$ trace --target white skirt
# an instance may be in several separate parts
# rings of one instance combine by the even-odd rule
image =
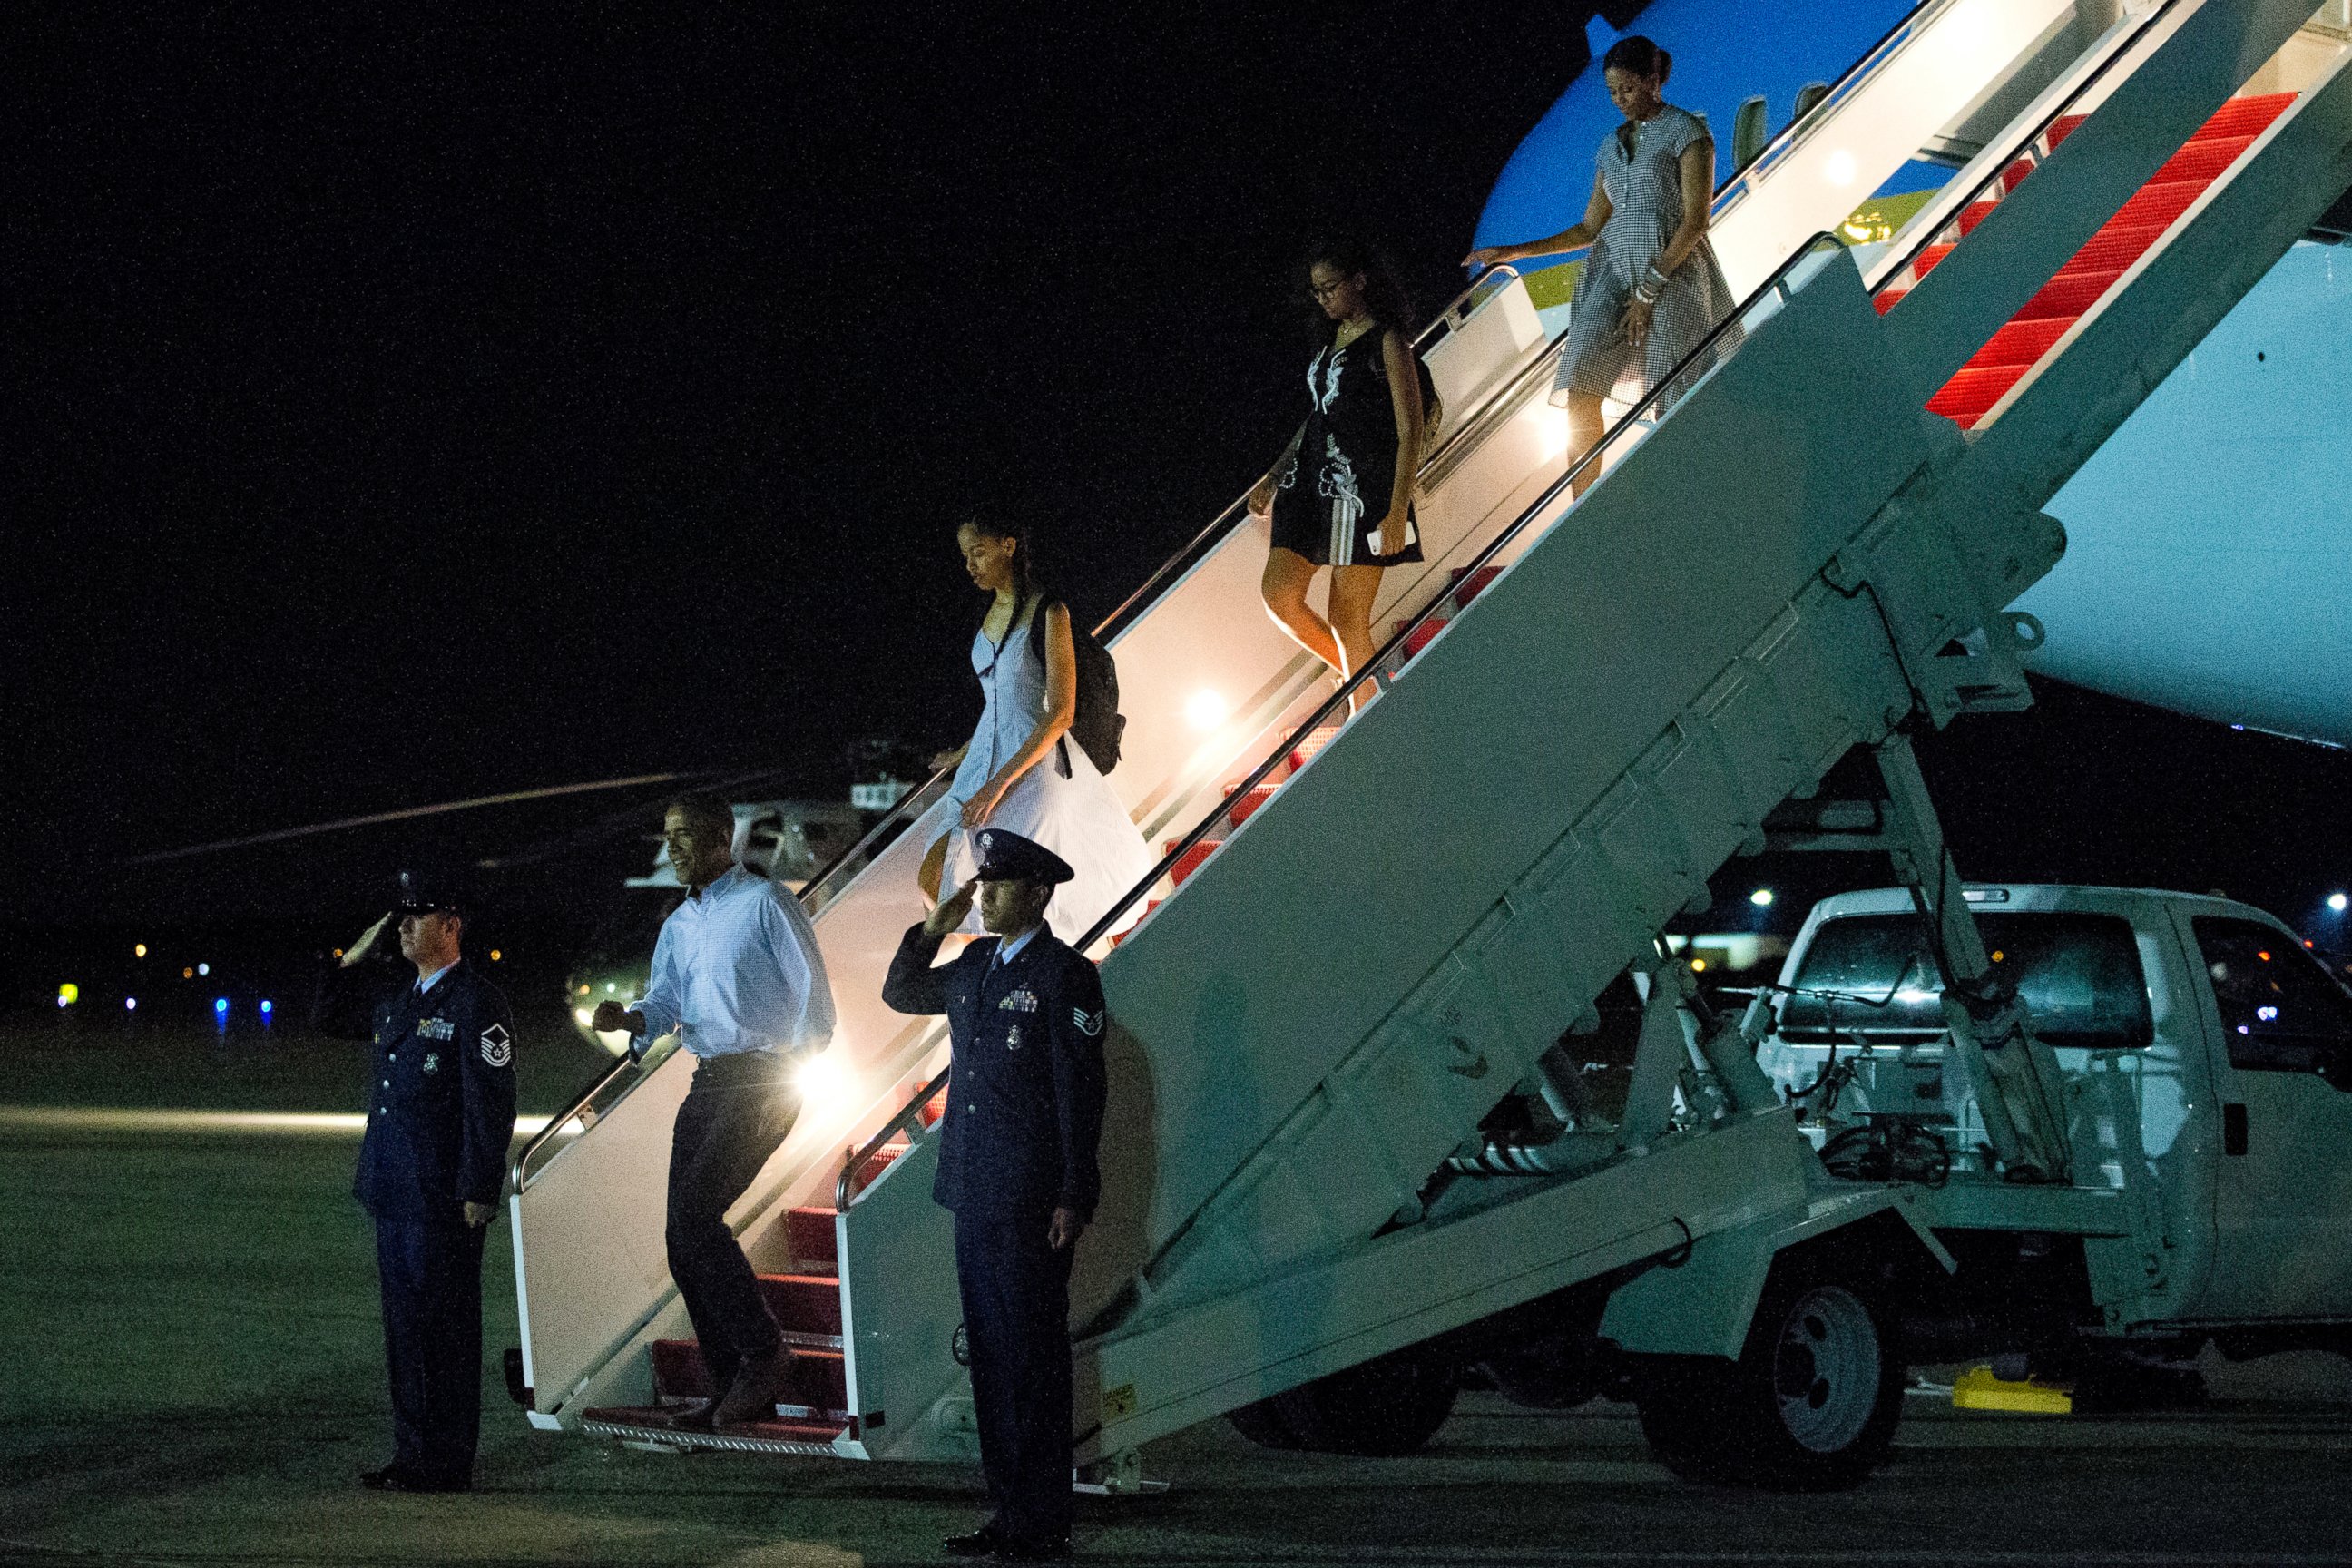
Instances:
[[[1045,916],[1057,936],[1073,943],[1152,869],[1157,860],[1113,788],[1076,742],[1066,737],[1045,758],[1017,779],[983,826],[1021,834],[1062,857],[1076,875],[1056,888]],[[961,825],[962,799],[956,797],[957,825],[950,828],[941,886],[943,898],[976,874],[978,861],[972,830]],[[1126,930],[1142,917],[1147,900],[1140,897],[1111,929],[1114,932]],[[975,932],[982,931],[976,906],[961,929]],[[1063,778],[1058,757],[1067,755],[1070,777]]]

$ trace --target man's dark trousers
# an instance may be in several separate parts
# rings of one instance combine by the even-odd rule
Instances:
[[[689,1313],[713,1387],[724,1395],[743,1358],[774,1350],[782,1338],[761,1294],[754,1273],[725,1220],[726,1210],[744,1193],[787,1135],[799,1108],[790,1077],[791,1060],[771,1051],[756,1051],[707,1058],[698,1062],[675,1122],[668,1183],[666,1240],[668,1266]]]
[[[1068,1288],[1074,1247],[1054,1248],[1047,1242],[1050,1211],[997,1215],[973,1214],[967,1207],[953,1215],[957,1268],[984,1473],[999,1531],[1024,1542],[1051,1542],[1068,1538],[1072,1526],[1071,1440],[1073,1410]]]
[[[470,1479],[478,1439],[481,1383],[481,1269],[486,1227],[455,1222],[379,1217],[375,1221],[395,1447],[394,1467],[436,1484],[463,1484]]]

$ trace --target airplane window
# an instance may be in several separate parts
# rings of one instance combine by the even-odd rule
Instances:
[[[2272,926],[2242,919],[2209,917],[2193,920],[2192,925],[2218,1007],[2233,1066],[2255,1070],[2320,1071],[2352,1065],[2352,998],[2296,941]]]
[[[1979,910],[1977,921],[1998,973],[2011,976],[2039,1037],[2051,1046],[2103,1049],[2144,1047],[2153,1040],[2152,1015],[2132,926],[2121,917],[2082,913],[1993,912]],[[1795,983],[1800,994],[1783,998],[1780,1011],[1782,1037],[1797,1042],[1864,1041],[1875,1045],[1921,1044],[1943,1034],[1942,984],[1923,925],[1916,915],[1851,916],[1827,921],[1817,931]]]

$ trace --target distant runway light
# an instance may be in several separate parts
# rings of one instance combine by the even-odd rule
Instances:
[[[200,976],[209,976],[209,963],[199,963],[195,967],[195,973]]]
[[[1857,174],[1857,161],[1852,153],[1841,150],[1831,154],[1824,166],[1825,178],[1833,185],[1843,186],[1853,184]]]
[[[193,968],[184,966],[182,976],[184,980],[190,979],[195,975]]]
[[[147,944],[141,942],[134,944],[134,956],[142,959],[148,955]]]
[[[135,1011],[138,1005],[136,996],[126,996],[124,1003],[126,1011]]]
[[[1760,908],[1770,906],[1774,900],[1774,891],[1769,888],[1757,888],[1749,896],[1749,901],[1754,905]]]
[[[499,962],[502,960],[502,952],[500,949],[494,948],[489,951],[489,959],[493,962]]]
[[[274,1005],[272,1001],[266,999],[259,1003],[259,1013],[267,1018],[274,1013]]]
[[[59,986],[57,995],[58,1005],[61,1008],[68,1007],[79,1001],[79,992],[77,983],[67,982]]]
[[[1204,731],[1214,729],[1224,722],[1230,712],[1229,706],[1220,693],[1205,689],[1194,693],[1186,703],[1186,718],[1193,728]]]
[[[2326,900],[2326,906],[2331,911],[2338,913],[2345,912],[2347,907],[2347,895],[2344,892],[2338,891],[2330,895]]]
[[[225,1017],[229,1011],[230,1002],[225,997],[215,998],[213,1005],[216,1016]]]

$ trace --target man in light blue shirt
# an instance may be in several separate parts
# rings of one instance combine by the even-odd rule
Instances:
[[[791,1379],[793,1357],[762,1299],[753,1270],[723,1218],[788,1133],[800,1108],[791,1069],[829,1043],[835,1015],[824,963],[810,921],[790,892],[732,860],[733,809],[720,795],[698,792],[671,802],[664,813],[667,856],[689,895],[662,926],[646,995],[630,1008],[606,1001],[593,1016],[595,1029],[626,1029],[640,1060],[645,1045],[675,1028],[698,1065],[675,1124],[668,1183],[666,1240],[668,1265],[695,1326],[700,1353],[719,1397],[677,1417],[680,1425],[736,1426],[772,1419],[778,1396]]]

